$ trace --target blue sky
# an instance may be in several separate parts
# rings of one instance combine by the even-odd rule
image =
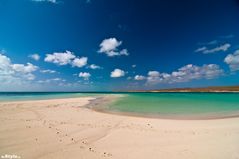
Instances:
[[[180,1],[174,0],[150,0],[146,1],[126,0],[21,0],[0,0],[0,91],[97,91],[132,90],[169,88],[182,87],[196,87],[230,85],[239,85],[239,0],[198,0],[190,1],[184,0]]]

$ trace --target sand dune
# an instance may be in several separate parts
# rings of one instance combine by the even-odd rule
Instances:
[[[224,159],[239,159],[239,118],[222,119],[212,120],[177,120],[151,119],[116,115],[96,112],[83,106],[94,98],[88,97],[81,98],[61,99],[0,103],[0,155],[15,155],[24,159],[67,159],[71,158],[86,159],[99,159],[103,158],[122,159],[143,159],[147,158],[154,159]]]

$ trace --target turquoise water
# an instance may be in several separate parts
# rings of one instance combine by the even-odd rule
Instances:
[[[100,94],[90,93],[77,93],[73,92],[68,93],[64,92],[8,92],[6,93],[0,92],[0,102],[7,101],[15,101],[32,100],[37,100],[50,99],[67,98],[72,98],[88,96],[97,96]]]
[[[61,98],[69,98],[89,96],[101,96],[106,94],[121,95],[113,102],[109,103],[105,106],[102,107],[103,111],[125,114],[146,116],[151,117],[174,118],[209,118],[230,117],[239,115],[239,93],[111,93],[106,92],[102,93],[0,93],[0,102],[7,101],[32,100],[50,99]]]
[[[183,118],[209,118],[226,117],[235,116],[239,115],[239,93],[131,93],[121,97],[116,101],[108,105],[108,111],[115,112],[119,112],[130,113],[138,115],[149,116],[156,116],[168,118],[176,117]]]

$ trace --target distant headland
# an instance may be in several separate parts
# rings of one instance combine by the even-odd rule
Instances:
[[[237,86],[216,86],[206,87],[190,88],[178,88],[162,89],[145,90],[141,90],[129,91],[130,92],[239,92],[239,85]]]

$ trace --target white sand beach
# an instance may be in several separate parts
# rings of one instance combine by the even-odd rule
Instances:
[[[102,113],[83,107],[94,97],[82,97],[80,98],[55,99],[32,101],[8,102],[0,103],[0,154],[3,158],[6,155],[15,155],[20,158],[25,159],[69,159],[73,158],[82,159],[99,159],[103,158],[116,159],[239,159],[239,118],[233,118],[209,120],[178,120],[143,118]]]

